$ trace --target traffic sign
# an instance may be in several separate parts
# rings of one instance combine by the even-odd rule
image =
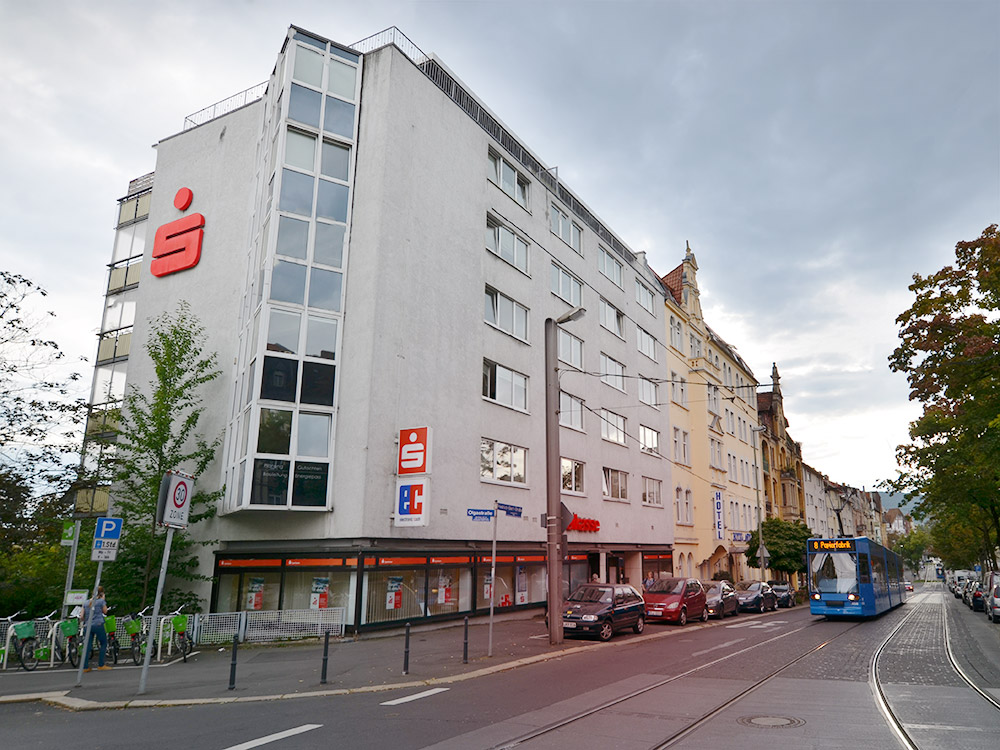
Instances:
[[[194,476],[177,471],[167,471],[161,482],[158,500],[158,521],[161,525],[182,530],[187,528],[191,501],[194,491]]]
[[[119,518],[103,517],[97,519],[91,557],[91,561],[115,561],[123,526],[123,519]]]
[[[73,546],[75,535],[75,521],[70,520],[68,521],[63,521],[63,526],[60,544],[62,546]]]
[[[467,510],[467,514],[473,521],[488,522],[492,519],[494,512],[492,509],[477,509],[469,508]]]
[[[496,506],[498,510],[504,512],[506,515],[516,517],[521,517],[523,510],[521,506],[511,505],[497,502]]]

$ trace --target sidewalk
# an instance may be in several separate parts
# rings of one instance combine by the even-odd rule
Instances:
[[[409,674],[403,674],[405,638],[401,630],[385,634],[369,634],[357,641],[350,638],[330,641],[326,684],[321,684],[323,641],[296,642],[285,645],[242,645],[238,648],[235,690],[228,690],[233,647],[197,649],[184,664],[179,658],[161,665],[150,665],[145,695],[137,695],[142,667],[122,658],[113,670],[84,673],[81,687],[74,687],[78,671],[65,666],[50,669],[41,665],[32,673],[13,668],[0,673],[0,704],[40,700],[74,710],[81,710],[289,699],[441,685],[562,656],[598,645],[594,641],[568,640],[558,646],[550,646],[544,619],[539,615],[493,621],[493,658],[488,657],[489,628],[487,618],[470,619],[468,663],[463,663],[463,622],[443,626],[423,626],[410,630]]]

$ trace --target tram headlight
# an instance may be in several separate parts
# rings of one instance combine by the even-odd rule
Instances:
[[[856,594],[850,593],[852,594],[848,594],[848,601],[856,601],[858,600],[858,596]]]
[[[821,596],[819,593],[813,593],[811,597],[815,600],[820,600]]]

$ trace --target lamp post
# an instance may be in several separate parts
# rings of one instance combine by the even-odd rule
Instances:
[[[754,455],[754,481],[756,493],[757,517],[758,543],[758,559],[761,577],[762,581],[764,574],[764,554],[765,550],[763,541],[762,526],[762,511],[759,482],[760,470],[757,457],[757,436],[766,430],[766,426],[751,426],[751,432],[755,434],[752,443]]]
[[[558,372],[558,356],[557,325],[579,319],[587,311],[581,307],[577,307],[557,319],[549,318],[545,319],[544,340],[546,404],[546,521],[547,541],[546,545],[547,567],[547,602],[550,645],[563,643],[563,633],[561,607],[562,603],[562,574],[563,552],[560,548],[562,530],[561,525],[561,463],[559,433],[559,408],[560,394]]]

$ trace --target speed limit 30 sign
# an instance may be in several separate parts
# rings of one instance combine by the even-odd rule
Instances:
[[[187,528],[191,499],[194,493],[194,480],[192,476],[181,472],[172,471],[165,474],[161,483],[158,501],[158,520],[161,525],[179,529]]]

